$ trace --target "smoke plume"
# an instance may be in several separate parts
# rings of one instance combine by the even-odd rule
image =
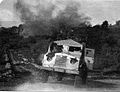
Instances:
[[[65,23],[65,25],[67,25],[71,27],[78,26],[81,24],[89,24],[89,19],[91,19],[87,17],[82,13],[80,12],[81,8],[80,5],[80,1],[74,0],[18,0],[16,4],[15,5],[16,11],[17,13],[20,17],[22,22],[24,22],[25,26],[24,25],[25,30],[24,33],[28,35],[51,35],[52,33],[53,27],[55,30],[59,30],[60,23]]]

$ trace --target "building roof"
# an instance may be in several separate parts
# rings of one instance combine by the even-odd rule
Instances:
[[[67,39],[69,40],[65,40],[53,41],[59,45],[74,46],[77,47],[81,47],[83,45],[71,39]]]

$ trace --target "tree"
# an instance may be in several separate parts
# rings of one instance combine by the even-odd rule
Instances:
[[[117,21],[116,22],[116,26],[120,26],[120,20],[119,20]]]
[[[109,26],[108,21],[104,21],[102,25],[101,24],[102,28],[108,28],[108,24]]]

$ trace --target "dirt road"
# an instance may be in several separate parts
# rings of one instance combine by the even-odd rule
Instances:
[[[44,83],[38,82],[34,76],[31,77],[29,73],[26,73],[22,74],[19,75],[25,75],[23,76],[25,77],[21,76],[18,77],[5,82],[5,80],[1,80],[0,83],[0,91],[10,91],[8,90],[15,91],[39,91],[44,92],[42,91],[47,91],[62,92],[62,91],[65,92],[91,92],[89,91],[96,92],[101,92],[105,91],[109,92],[118,91],[120,90],[120,80],[118,79],[104,79],[98,80],[88,79],[88,81],[86,85],[81,85],[80,81],[77,81],[75,87],[74,84],[74,80],[72,79],[65,79],[61,82],[57,82],[57,81],[50,77],[48,83]]]
[[[61,91],[66,92],[72,92],[76,91],[79,92],[77,91],[82,92],[90,92],[88,91],[97,92],[101,92],[106,91],[110,92],[111,90],[111,92],[115,91],[119,91],[120,90],[119,86],[120,88],[120,80],[108,80],[110,79],[102,80],[91,80],[89,79],[86,85],[80,85],[79,80],[76,85],[75,87],[74,84],[74,80],[66,80],[68,79],[64,80],[61,82],[57,82],[49,80],[48,83],[39,83],[35,82],[37,83],[32,83],[28,82],[24,83],[24,84],[17,87],[16,90],[21,91],[21,90],[24,91],[52,91],[63,92]]]
[[[85,85],[81,85],[79,78],[78,77],[78,81],[77,81],[75,86],[74,84],[74,80],[72,79],[64,78],[63,81],[59,82],[55,80],[51,77],[49,77],[49,81],[46,83],[41,83],[40,80],[39,82],[35,76],[31,76],[31,73],[27,72],[25,72],[21,74],[18,74],[18,77],[11,79],[7,81],[2,79],[1,81],[0,79],[0,91],[43,91],[41,92],[46,91],[63,92],[61,91],[66,92],[91,92],[89,91],[94,92],[101,92],[105,91],[109,92],[118,91],[120,90],[120,79],[93,79],[89,78],[87,84]]]

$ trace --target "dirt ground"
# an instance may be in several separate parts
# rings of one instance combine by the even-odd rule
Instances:
[[[35,78],[35,76],[31,76],[31,73],[27,72],[25,72],[21,74],[18,74],[19,77],[14,78],[7,81],[2,79],[1,81],[0,79],[0,91],[43,91],[41,92],[45,91],[49,91],[62,92],[60,91],[67,92],[72,92],[76,91],[83,92],[90,92],[88,91],[97,92],[101,92],[106,91],[104,92],[108,91],[107,92],[119,91],[120,90],[119,86],[120,88],[120,80],[118,79],[93,79],[89,78],[87,83],[86,85],[82,85],[80,82],[79,78],[76,80],[78,80],[74,86],[74,80],[72,79],[68,79],[64,78],[63,81],[59,82],[55,80],[54,81],[52,77],[49,77],[49,81],[46,83],[42,83]]]

